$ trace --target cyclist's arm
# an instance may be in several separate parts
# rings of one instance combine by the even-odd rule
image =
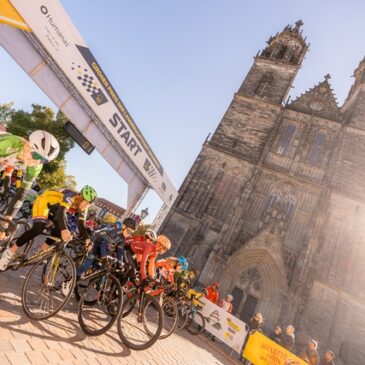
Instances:
[[[80,212],[78,219],[78,224],[79,234],[82,239],[85,240],[91,237],[89,235],[87,229],[87,228],[85,224],[87,215],[87,210],[85,211]]]
[[[68,207],[63,205],[60,205],[57,210],[56,213],[56,221],[60,230],[60,231],[67,230],[68,230],[67,220],[67,216],[66,213],[68,209]]]
[[[153,278],[154,277],[155,277],[156,270],[155,267],[155,263],[157,256],[157,254],[153,254],[149,256],[148,263],[148,275]]]

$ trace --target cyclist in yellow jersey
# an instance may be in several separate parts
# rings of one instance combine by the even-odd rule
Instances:
[[[42,233],[46,226],[48,218],[54,222],[55,226],[52,231],[51,235],[59,237],[64,241],[69,241],[72,237],[71,232],[68,230],[66,212],[71,209],[78,214],[78,225],[81,238],[85,240],[85,246],[91,243],[85,224],[88,207],[97,197],[96,191],[91,186],[85,186],[79,193],[67,189],[59,190],[49,190],[40,195],[34,202],[32,212],[32,217],[34,222],[33,227],[18,238],[11,247],[4,252],[0,260],[0,271],[5,270],[19,248]],[[47,239],[45,243],[42,245],[42,249],[46,249],[48,244],[52,244],[53,240]]]

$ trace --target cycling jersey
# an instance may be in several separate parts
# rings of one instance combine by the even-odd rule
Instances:
[[[161,273],[163,277],[171,283],[175,283],[174,276],[174,275],[176,271],[177,259],[173,257],[174,258],[169,258],[161,260],[155,262],[155,267],[161,269]]]
[[[23,150],[24,146],[27,142],[24,138],[7,133],[0,133],[0,166],[4,166],[11,165],[13,168],[25,170],[24,177],[20,187],[7,208],[6,215],[12,216],[14,217],[19,210],[24,200],[26,191],[30,189],[42,170],[43,164],[38,163],[35,165],[31,165],[25,166],[22,160],[20,160],[19,155]]]
[[[151,278],[155,276],[155,263],[158,253],[156,244],[145,240],[144,237],[132,237],[127,239],[129,245],[134,254],[139,255],[140,259],[136,261],[139,262],[141,276],[142,280],[147,278],[146,270],[146,266],[148,262],[148,274]]]
[[[40,195],[34,202],[32,212],[32,217],[34,221],[41,221],[45,222],[49,218],[57,221],[60,231],[68,229],[66,211],[73,211],[78,213],[78,224],[79,232],[82,238],[87,238],[88,236],[86,228],[84,224],[87,214],[87,209],[80,211],[76,205],[75,198],[79,193],[66,189],[61,190],[49,190]]]
[[[24,149],[24,145],[27,141],[23,138],[10,134],[5,133],[0,135],[0,166],[7,167],[6,175],[11,174],[14,169],[21,170],[25,170],[24,179],[23,178],[22,188],[29,189],[42,170],[43,166],[42,164],[38,164],[33,166],[29,166],[25,167],[22,161],[18,157],[19,153]]]

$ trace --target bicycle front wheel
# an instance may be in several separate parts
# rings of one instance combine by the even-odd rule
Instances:
[[[29,318],[36,320],[41,320],[49,318],[57,313],[66,305],[70,298],[75,285],[76,275],[76,270],[73,261],[69,255],[64,252],[51,252],[35,264],[26,277],[22,290],[22,302],[23,310]]]
[[[184,328],[185,328],[186,325],[188,320],[188,314],[189,310],[188,306],[181,302],[178,302],[177,305],[178,315],[178,319],[177,324],[175,328],[175,332],[179,331]]]
[[[202,333],[204,331],[205,327],[205,319],[203,315],[199,312],[194,310],[191,310],[188,315],[188,319],[186,328],[189,333],[193,335],[198,335]]]
[[[147,294],[139,294],[137,293],[125,301],[123,308],[133,308],[127,317],[120,316],[118,320],[118,333],[123,343],[129,348],[135,350],[145,350],[154,344],[158,339],[161,333],[163,325],[163,313],[158,301],[153,297]]]
[[[81,327],[84,333],[91,336],[98,336],[110,329],[120,315],[122,309],[123,295],[122,288],[117,278],[112,275],[103,275],[92,280],[81,296],[78,309],[78,319]]]
[[[173,298],[167,296],[163,298],[162,306],[163,316],[164,314],[163,321],[163,328],[161,334],[159,338],[162,339],[169,337],[174,331],[176,327],[178,320],[179,315],[178,312],[178,308],[176,302]]]

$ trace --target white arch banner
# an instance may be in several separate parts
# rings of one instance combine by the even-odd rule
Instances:
[[[34,0],[30,1],[16,0],[9,0],[30,28],[32,33],[41,44],[73,86],[86,102],[90,108],[123,151],[146,181],[138,183],[140,191],[145,184],[154,189],[163,201],[170,207],[178,195],[176,190],[140,131],[136,125],[110,82],[58,0]],[[56,90],[47,90],[47,94],[66,115],[68,105],[55,102],[56,97],[49,94],[60,93]],[[90,138],[85,132],[85,136],[93,142],[94,138]],[[28,55],[24,53],[22,58],[26,59]],[[32,78],[35,76],[28,72]]]

